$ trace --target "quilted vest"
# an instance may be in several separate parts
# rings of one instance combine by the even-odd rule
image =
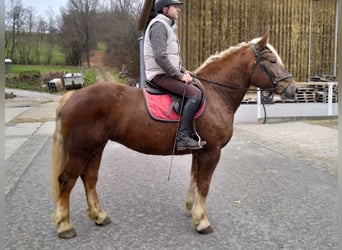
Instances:
[[[181,71],[181,59],[179,54],[180,50],[178,37],[176,35],[174,30],[171,25],[172,20],[161,14],[159,14],[153,19],[152,19],[147,28],[145,33],[144,44],[144,54],[145,72],[147,80],[151,80],[157,75],[166,73],[156,62],[154,57],[153,50],[151,45],[149,32],[152,25],[156,22],[161,22],[165,26],[167,33],[167,54],[168,58],[171,63],[177,70]]]

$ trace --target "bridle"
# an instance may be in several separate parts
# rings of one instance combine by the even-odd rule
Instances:
[[[256,47],[255,43],[252,47],[256,59],[253,65],[253,69],[249,79],[249,83],[250,83],[256,68],[256,65],[259,64],[259,65],[269,78],[271,80],[274,87],[270,89],[261,90],[261,96],[264,101],[269,102],[272,98],[273,100],[273,94],[274,90],[278,88],[278,83],[281,81],[288,79],[293,78],[293,75],[289,73],[285,75],[280,77],[276,77],[273,72],[269,71],[261,57],[263,54],[268,53],[273,53],[271,50],[267,49],[264,50],[259,53],[256,48]],[[280,90],[280,95],[287,91],[287,90],[290,85],[290,83],[283,87],[281,91]]]
[[[252,72],[250,75],[248,84],[249,86],[253,76],[256,69],[257,63],[260,67],[266,74],[272,82],[273,86],[272,88],[262,90],[262,92],[265,91],[270,91],[269,99],[273,95],[273,91],[279,87],[277,86],[279,82],[290,78],[293,78],[293,75],[289,73],[289,74],[279,77],[275,76],[272,72],[268,70],[261,56],[266,53],[273,53],[271,50],[267,49],[259,53],[257,49],[255,44],[251,45],[253,51],[255,55],[256,60],[254,62]],[[192,77],[205,82],[218,86],[237,90],[242,90],[259,91],[243,87],[238,87],[230,85],[228,85],[215,81],[203,78],[195,74],[190,73]],[[285,92],[290,85],[290,82],[287,86],[282,89],[281,94]]]
[[[265,65],[264,61],[262,60],[261,56],[266,53],[273,53],[271,50],[267,49],[259,53],[256,48],[256,47],[255,43],[253,46],[251,46],[255,55],[256,59],[253,66],[253,70],[250,77],[250,82],[255,70],[257,62],[258,63],[262,69],[267,75],[272,82],[275,87],[277,86],[279,82],[290,78],[293,78],[293,75],[289,73],[289,74],[280,77],[276,77],[273,73],[274,72],[270,72]]]

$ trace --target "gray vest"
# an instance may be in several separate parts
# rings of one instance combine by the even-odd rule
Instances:
[[[154,57],[153,50],[151,45],[149,32],[152,25],[156,22],[161,22],[165,26],[167,33],[167,55],[169,60],[174,67],[179,71],[181,70],[181,59],[179,53],[180,53],[179,42],[178,38],[175,33],[171,25],[170,20],[165,15],[159,14],[153,19],[152,19],[147,28],[145,33],[144,44],[144,54],[145,72],[147,80],[151,80],[157,75],[166,73],[156,62]]]

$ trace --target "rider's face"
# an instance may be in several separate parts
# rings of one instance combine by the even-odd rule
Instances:
[[[164,12],[170,19],[175,20],[179,17],[180,11],[180,5],[176,4],[172,5],[168,6],[170,7],[163,7],[166,8],[166,11]]]

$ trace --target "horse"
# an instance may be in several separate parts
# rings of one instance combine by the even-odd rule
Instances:
[[[65,239],[75,237],[77,234],[70,220],[70,193],[76,181],[80,176],[84,185],[88,207],[87,211],[88,217],[98,225],[106,225],[112,222],[101,206],[96,189],[102,153],[109,140],[122,144],[129,148],[145,154],[160,155],[171,155],[192,154],[191,176],[185,202],[186,210],[190,213],[194,230],[201,234],[208,234],[213,232],[213,228],[206,215],[206,200],[213,173],[220,158],[221,150],[232,138],[234,115],[248,89],[252,86],[271,91],[283,98],[294,99],[297,90],[293,76],[286,70],[282,61],[274,48],[269,43],[269,32],[257,40],[241,43],[222,52],[211,56],[198,68],[193,73],[193,77],[198,78],[204,89],[206,96],[206,105],[204,113],[195,121],[197,132],[207,141],[202,149],[196,150],[174,151],[173,147],[177,129],[177,124],[157,121],[151,118],[147,112],[144,101],[143,89],[110,82],[97,83],[78,90],[71,91],[62,96],[56,111],[56,127],[53,135],[51,165],[51,174],[56,208],[53,217],[58,236]]]

